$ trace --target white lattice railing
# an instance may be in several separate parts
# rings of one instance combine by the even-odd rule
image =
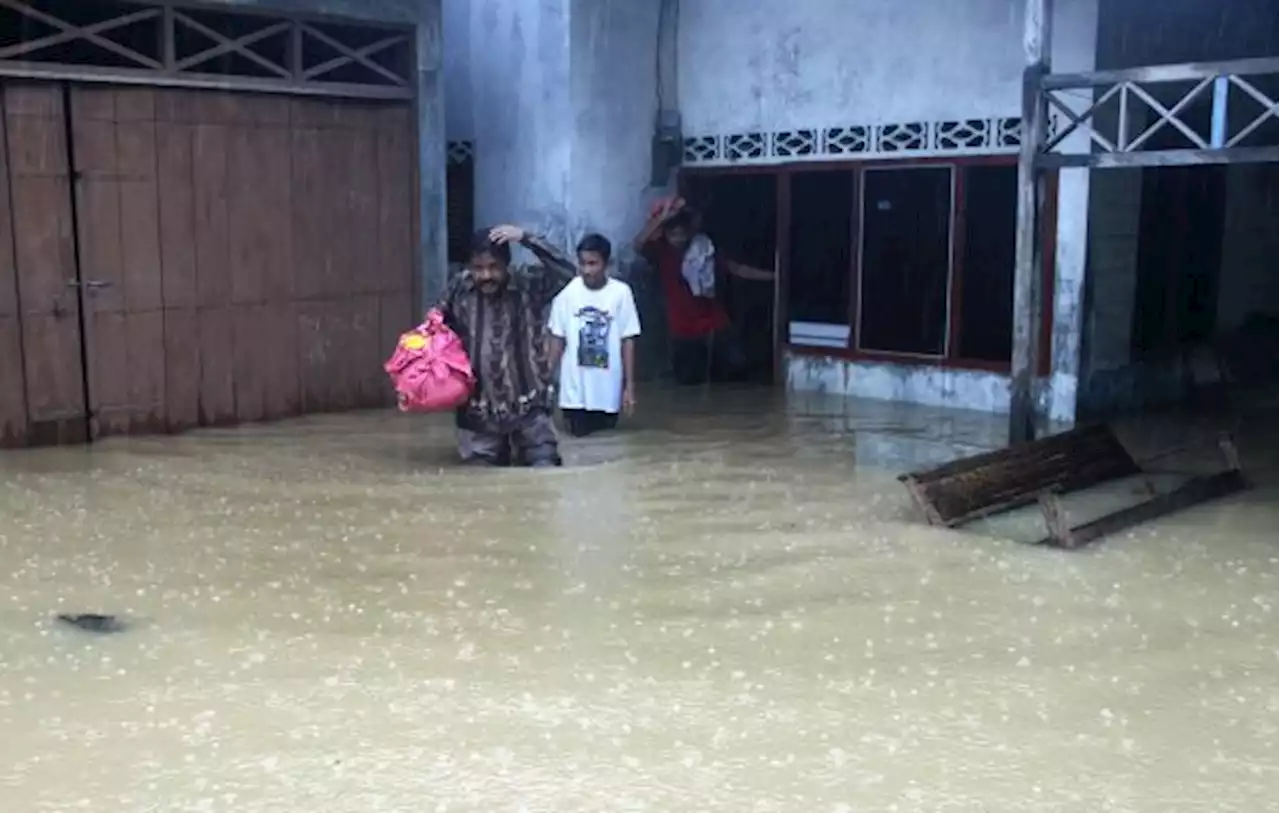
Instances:
[[[683,158],[686,165],[769,163],[811,160],[851,160],[863,157],[901,157],[938,155],[1015,153],[1020,145],[1021,122],[1018,117],[993,117],[958,120],[835,126],[692,136],[684,139]]]
[[[1154,66],[1077,74],[1049,74],[1041,83],[1048,109],[1061,120],[1061,126],[1046,140],[1043,167],[1101,167],[1183,165],[1277,160],[1277,124],[1280,112],[1276,89],[1280,66],[1274,58],[1225,62]]]

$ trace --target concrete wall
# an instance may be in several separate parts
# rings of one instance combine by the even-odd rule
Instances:
[[[449,91],[445,112],[449,139],[474,141],[476,176],[476,217],[478,223],[515,222],[541,231],[564,246],[572,245],[584,231],[599,230],[620,245],[628,242],[641,221],[648,194],[650,138],[655,114],[655,54],[658,32],[658,2],[654,0],[445,0],[445,68]]]
[[[686,133],[697,136],[873,124],[1018,117],[1023,61],[1021,3],[1010,0],[972,0],[949,4],[923,0],[790,0],[784,4],[763,0],[682,0],[679,22],[679,100]],[[790,388],[999,412],[1008,411],[1008,376],[997,373],[943,369],[928,365],[871,363],[796,356],[787,364]],[[1060,178],[1052,374],[1040,397],[1055,420],[1070,421],[1074,415],[1079,354],[1081,297],[1085,265],[1089,176],[1084,171],[1067,171]],[[1088,70],[1094,66],[1097,0],[1059,0],[1054,20],[1053,59],[1056,71]]]
[[[572,23],[572,97],[576,138],[572,160],[572,209],[578,231],[595,230],[609,236],[617,244],[629,243],[640,227],[653,194],[650,188],[651,142],[656,112],[656,50],[658,42],[658,0],[574,0]]]
[[[445,110],[446,136],[449,141],[471,141],[474,136],[474,124],[470,60],[471,56],[470,12],[472,3],[467,0],[442,0],[442,20],[443,32],[442,55],[445,84]]]
[[[965,0],[950,3],[922,0],[681,0],[679,22],[679,102],[687,134],[717,134],[871,122],[903,122],[1019,114],[1021,66],[1021,3],[1010,0]],[[1079,0],[1063,0],[1062,6],[1086,5]]]

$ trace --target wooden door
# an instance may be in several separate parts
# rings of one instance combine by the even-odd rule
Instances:
[[[411,107],[220,92],[45,83],[4,84],[0,173],[0,421],[0,444],[13,445],[78,442],[102,435],[168,431],[394,403],[380,364],[415,318],[416,142]]]
[[[0,231],[0,252],[8,249],[0,265],[0,389],[8,391],[0,400],[0,437],[11,444],[79,443],[87,438],[87,417],[81,335],[81,312],[76,286],[75,250],[63,99],[56,84],[5,81],[2,86],[5,167],[8,182],[0,196],[0,214],[9,229]],[[13,394],[21,393],[21,403]]]
[[[22,321],[20,317],[14,251],[11,209],[9,203],[9,179],[7,137],[7,116],[3,99],[4,86],[0,84],[0,448],[18,445],[25,440],[27,429],[27,412],[22,333]]]
[[[143,88],[114,88],[107,86],[77,86],[68,89],[74,198],[78,239],[78,273],[76,281],[84,313],[85,355],[92,436],[161,431],[165,428],[165,352],[162,283],[159,245],[153,91]]]

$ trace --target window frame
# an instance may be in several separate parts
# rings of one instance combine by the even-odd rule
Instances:
[[[792,355],[967,370],[1010,373],[1012,362],[970,358],[958,355],[963,319],[961,287],[963,281],[966,215],[965,182],[969,167],[1017,166],[1018,156],[1005,154],[973,156],[937,156],[846,161],[809,161],[767,165],[682,167],[677,178],[682,192],[686,191],[686,178],[739,174],[773,174],[777,176],[776,233],[778,282],[775,286],[774,321],[776,359],[783,359],[782,350]],[[858,348],[860,311],[859,293],[862,287],[863,221],[862,208],[865,170],[883,171],[944,166],[952,168],[951,243],[945,352],[939,356]],[[849,295],[847,307],[849,337],[844,347],[800,345],[789,342],[790,226],[791,177],[799,172],[850,171],[854,174],[851,236],[853,243],[849,270]],[[1053,330],[1058,179],[1056,171],[1048,171],[1046,179],[1046,201],[1043,207],[1041,280],[1043,313],[1037,374],[1050,374]]]

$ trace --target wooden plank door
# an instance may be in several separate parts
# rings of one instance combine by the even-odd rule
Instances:
[[[26,398],[25,364],[23,359],[22,322],[19,313],[19,307],[9,190],[8,156],[4,109],[0,102],[0,448],[25,445],[28,428]],[[0,84],[0,95],[4,87]]]
[[[51,83],[5,81],[3,87],[4,148],[8,180],[4,214],[12,227],[12,298],[6,307],[4,294],[0,292],[0,331],[5,331],[5,309],[20,321],[20,370],[14,370],[12,324],[8,325],[9,339],[0,334],[0,377],[0,387],[24,391],[25,416],[21,431],[22,437],[14,441],[36,445],[83,442],[87,437],[86,401],[81,339],[81,313],[76,288],[75,248],[69,190],[70,184],[63,99],[59,85]],[[8,427],[19,426],[11,415],[4,420]],[[0,271],[0,289],[7,287]]]
[[[84,311],[85,349],[93,436],[164,431],[165,351],[156,171],[155,100],[152,89],[76,86],[69,89],[75,198],[79,243],[79,290]]]

